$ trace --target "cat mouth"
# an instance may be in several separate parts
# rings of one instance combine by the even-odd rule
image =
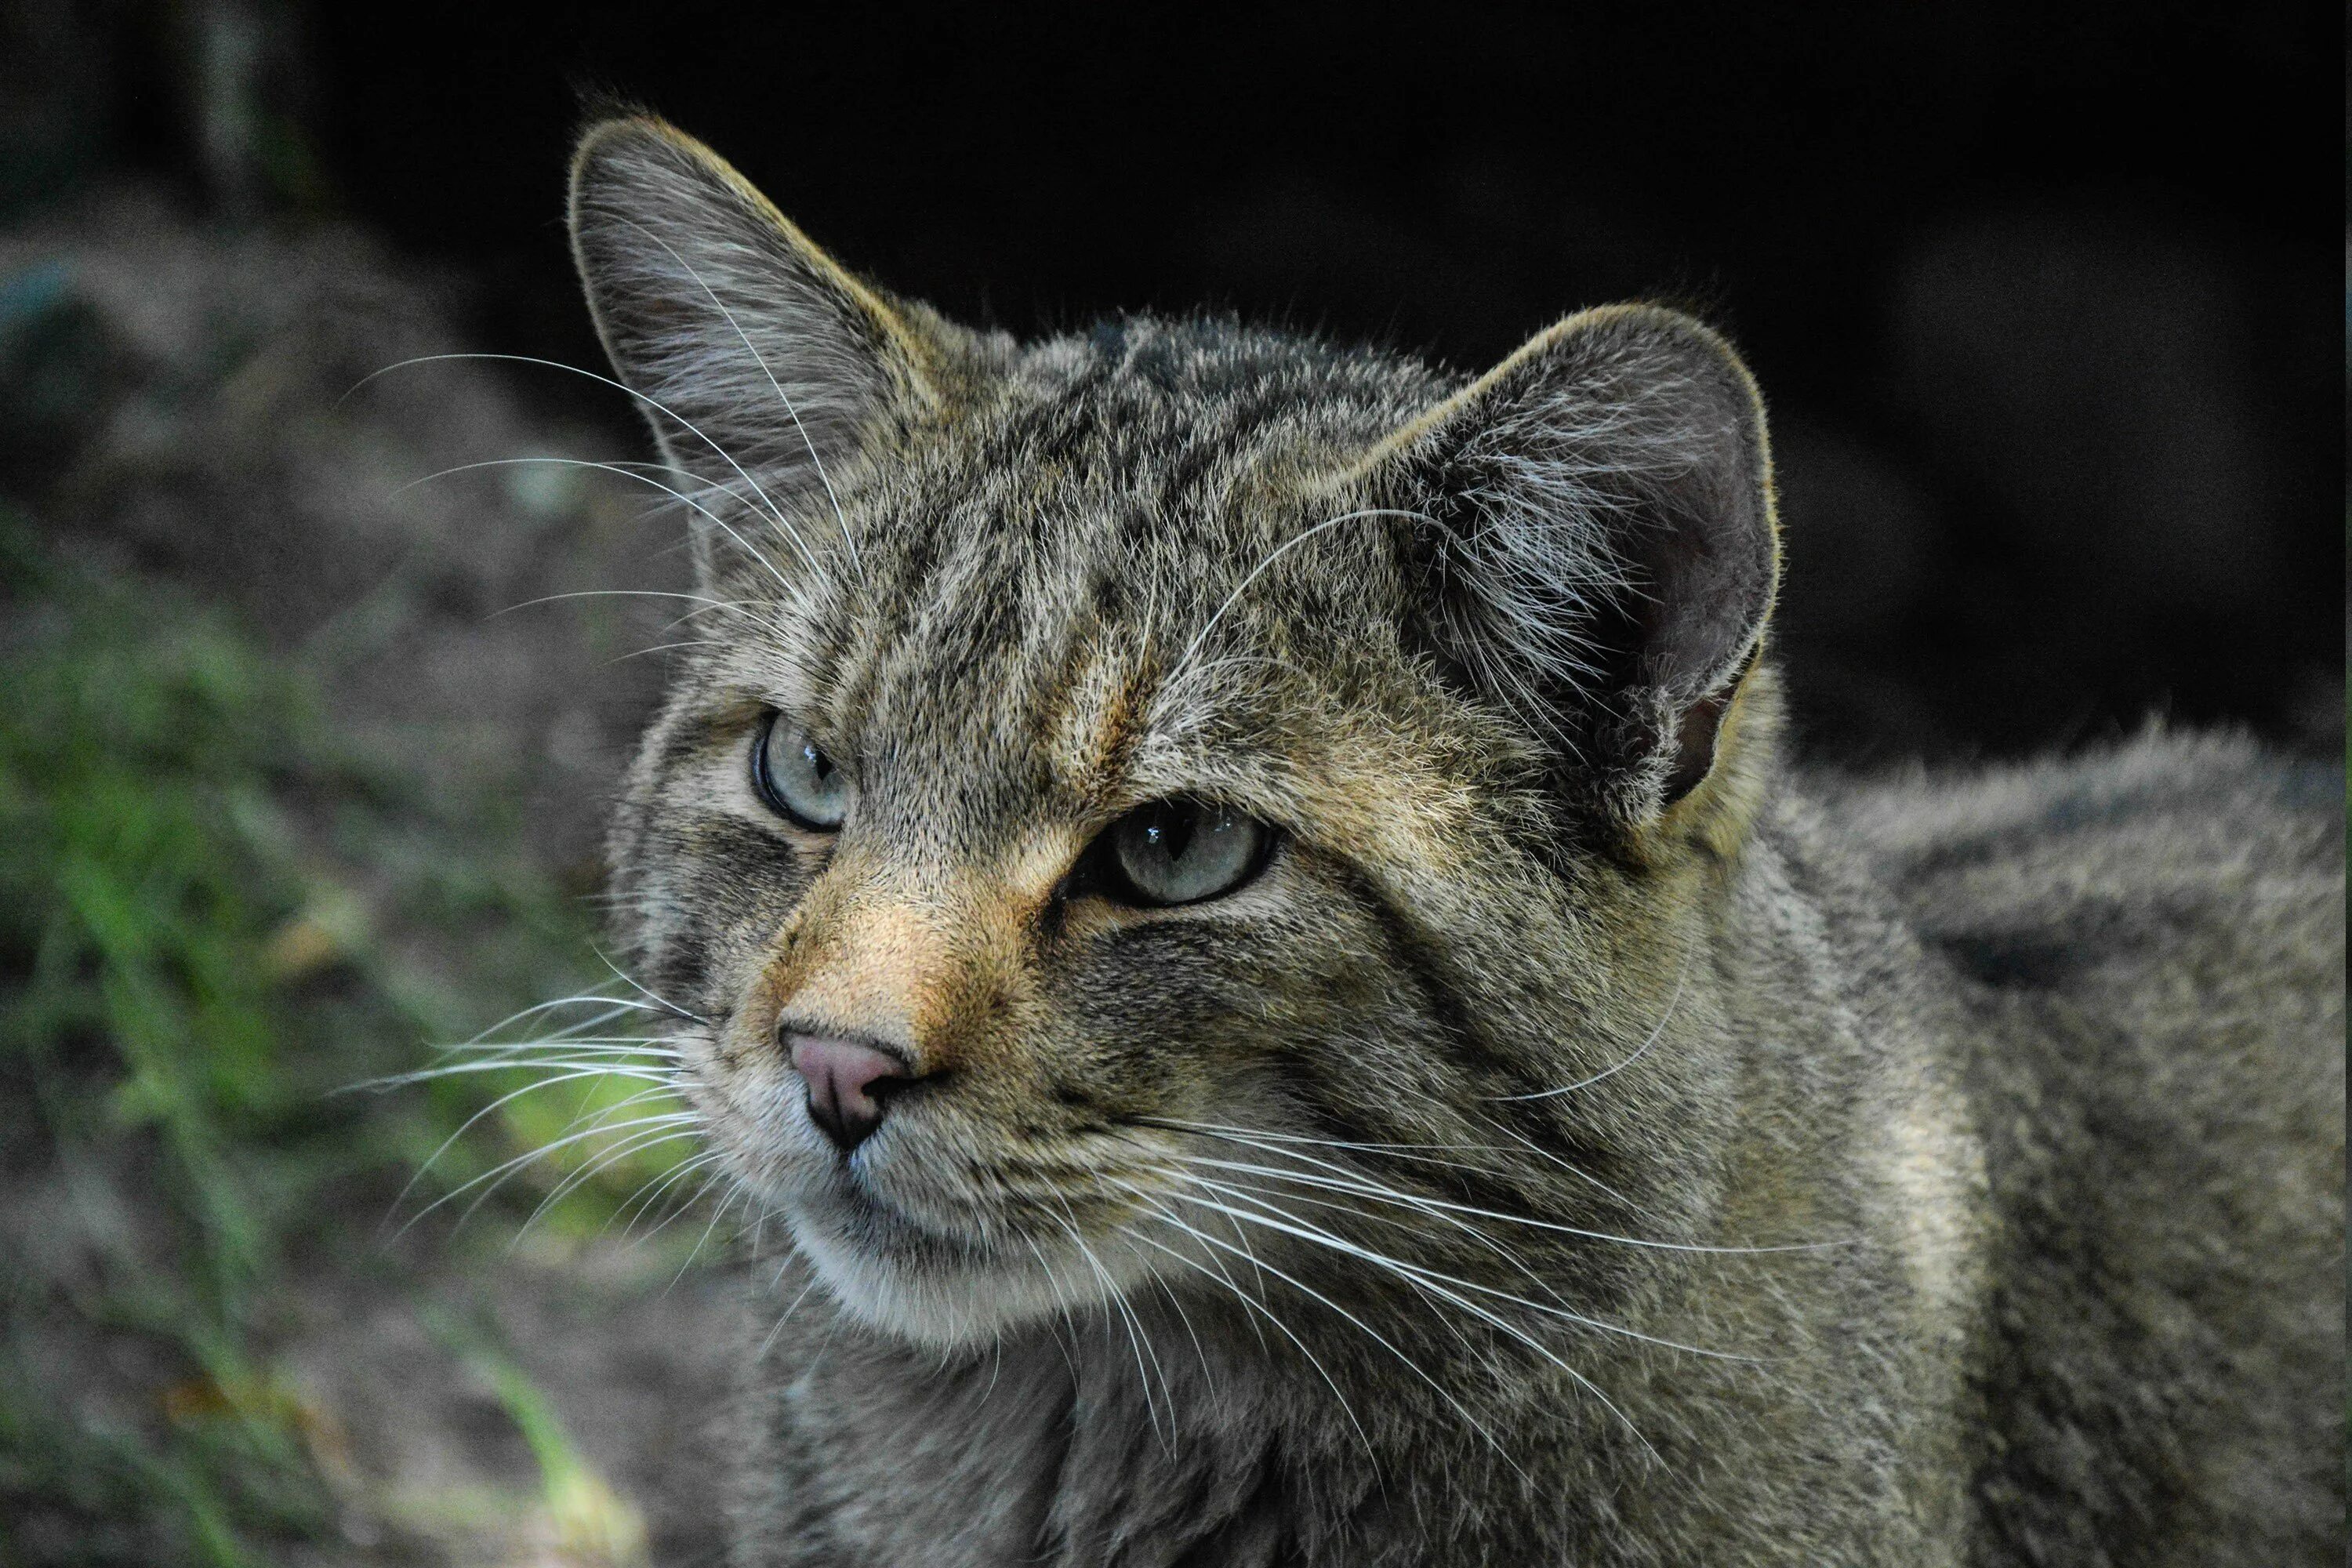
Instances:
[[[983,1267],[994,1260],[994,1254],[965,1227],[950,1228],[887,1195],[873,1177],[844,1163],[804,1202],[808,1218],[838,1237],[838,1243],[890,1261],[939,1266]]]
[[[1096,1203],[1077,1194],[1041,1204],[1034,1213],[1019,1201],[1000,1207],[960,1204],[948,1215],[905,1194],[845,1161],[784,1206],[794,1243],[837,1304],[872,1328],[940,1349],[983,1343],[1005,1330],[1129,1291],[1148,1277],[1131,1255],[1094,1231]]]
[[[798,1211],[790,1215],[795,1245],[837,1307],[869,1329],[943,1352],[985,1345],[1006,1332],[1125,1294],[1140,1281],[1111,1258],[1094,1256],[1066,1239],[1024,1247],[941,1232],[891,1205],[869,1197],[826,1205],[829,1212]]]

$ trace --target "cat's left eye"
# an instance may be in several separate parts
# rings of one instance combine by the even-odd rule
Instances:
[[[772,711],[756,738],[751,755],[751,780],[756,794],[771,810],[803,827],[821,832],[838,828],[846,816],[851,798],[850,779],[814,742],[801,726],[784,715]]]
[[[1273,835],[1263,824],[1225,805],[1177,798],[1153,803],[1130,812],[1103,832],[1092,854],[1095,889],[1127,903],[1146,907],[1165,907],[1199,902],[1231,892],[1253,878],[1265,862]]]

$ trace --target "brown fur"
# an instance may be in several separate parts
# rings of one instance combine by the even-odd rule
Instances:
[[[573,242],[618,374],[643,395],[695,521],[709,605],[620,811],[614,852],[641,978],[680,1008],[685,1088],[744,1192],[791,1237],[747,1329],[738,1562],[748,1564],[2312,1563],[2342,1560],[2342,859],[2336,802],[2238,745],[2151,738],[2106,758],[1962,784],[1809,785],[1780,763],[1778,678],[1761,648],[1780,566],[1761,404],[1722,340],[1673,312],[1626,306],[1564,321],[1483,379],[1213,321],[1125,321],[1029,345],[964,331],[850,278],[712,155],[659,123],[622,117],[590,131],[573,174]],[[1087,844],[1127,809],[1181,795],[1244,810],[1279,836],[1263,872],[1224,897],[1168,910],[1129,908],[1077,879]],[[845,1158],[814,1130],[777,1039],[789,1028],[872,1037],[917,1069],[873,1138]],[[766,711],[788,712],[856,784],[840,832],[805,831],[762,806],[746,760]]]

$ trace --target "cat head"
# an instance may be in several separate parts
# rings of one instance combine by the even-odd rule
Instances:
[[[1753,383],[1723,340],[1681,314],[1636,305],[1571,316],[1475,381],[1412,361],[1208,321],[1125,320],[1029,344],[960,328],[844,270],[711,152],[656,120],[623,116],[591,128],[574,161],[570,219],[577,263],[614,370],[646,411],[697,545],[697,632],[636,764],[614,836],[615,873],[641,973],[696,1019],[678,1038],[691,1097],[735,1177],[777,1211],[842,1306],[887,1332],[950,1345],[1158,1283],[1228,1295],[1237,1257],[1315,1256],[1328,1281],[1381,1207],[1443,1192],[1587,1228],[1702,1205],[1693,1163],[1656,1157],[1705,1100],[1705,918],[1764,785],[1773,702],[1759,652],[1778,574],[1767,440]],[[1433,1268],[1488,1268],[1434,1226],[1412,1244]]]

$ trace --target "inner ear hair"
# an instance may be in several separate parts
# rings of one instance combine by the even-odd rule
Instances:
[[[1778,583],[1778,544],[1766,427],[1752,377],[1723,338],[1681,312],[1640,304],[1583,311],[1540,333],[1494,370],[1384,443],[1372,469],[1424,516],[1425,627],[1442,662],[1522,723],[1559,758],[1563,786],[1612,818],[1631,822],[1654,816],[1700,785],[1713,770],[1725,712],[1759,651]]]
[[[714,511],[712,497],[800,499],[831,490],[831,471],[847,465],[880,426],[929,408],[936,397],[928,367],[935,353],[929,314],[900,307],[831,259],[715,152],[656,118],[631,112],[594,122],[583,132],[572,164],[569,213],[572,252],[597,330],[620,381],[635,393],[669,464]],[[820,505],[808,522],[822,529],[829,512]]]

